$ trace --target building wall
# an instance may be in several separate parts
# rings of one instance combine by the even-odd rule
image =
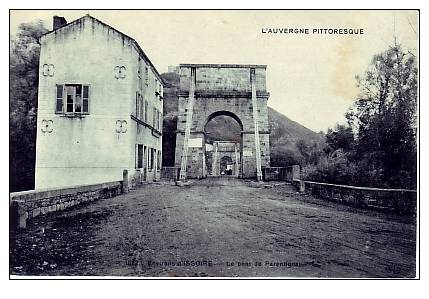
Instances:
[[[133,145],[130,149],[130,165],[132,165],[132,169],[130,169],[131,183],[133,185],[146,181],[152,181],[160,179],[162,163],[162,135],[154,134],[152,129],[132,120],[130,130]],[[138,116],[136,101],[136,93],[140,93],[143,99],[143,110],[140,119],[152,127],[156,127],[157,131],[162,132],[163,106],[163,90],[162,81],[150,66],[137,51],[133,53],[133,61],[135,61],[131,70],[134,78],[132,88],[134,91],[134,96],[130,110],[134,116]],[[143,159],[143,167],[138,168],[137,144],[143,145],[146,150]],[[154,165],[152,169],[149,167],[150,153],[150,149],[155,149]],[[141,60],[141,72],[142,80],[139,80],[138,70],[139,68],[139,56]],[[154,107],[160,113],[159,120],[154,114]],[[147,112],[143,111],[147,108],[144,105],[145,100],[148,103]],[[148,70],[148,77],[146,80],[146,67]],[[154,123],[154,118],[158,123],[158,128]],[[159,94],[156,93],[158,90]]]
[[[122,171],[127,168],[131,176],[135,170],[135,144],[137,139],[159,149],[161,143],[150,138],[145,140],[147,133],[136,134],[136,125],[130,116],[135,109],[137,49],[134,41],[108,26],[91,17],[87,16],[42,37],[41,42],[37,131],[36,176],[36,189],[93,184],[122,180]],[[90,85],[89,115],[70,117],[60,113],[55,113],[56,101],[56,84],[86,84]],[[122,74],[117,72],[122,66]],[[45,70],[49,64],[50,72]]]

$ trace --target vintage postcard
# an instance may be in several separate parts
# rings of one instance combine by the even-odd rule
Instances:
[[[10,278],[128,278],[211,279],[215,278],[348,279],[419,279],[418,223],[419,87],[419,10],[10,10],[9,186],[10,190],[9,265]]]

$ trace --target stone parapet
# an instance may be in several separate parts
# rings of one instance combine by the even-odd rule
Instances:
[[[301,192],[305,192],[311,194],[316,197],[331,201],[337,202],[358,207],[373,209],[381,211],[390,212],[415,216],[417,209],[417,190],[399,189],[386,189],[341,185],[299,180],[293,180],[293,185],[300,189]]]
[[[21,228],[25,228],[28,220],[37,216],[46,214],[57,211],[61,211],[74,206],[88,202],[104,198],[108,198],[116,196],[122,193],[124,188],[121,180],[116,182],[105,183],[99,184],[82,186],[78,186],[60,189],[45,189],[11,193],[10,196],[10,219],[13,225],[16,225]]]

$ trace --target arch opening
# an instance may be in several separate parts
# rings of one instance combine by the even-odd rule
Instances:
[[[242,136],[243,126],[241,120],[233,113],[225,111],[219,111],[209,116],[204,126],[204,151],[206,170],[206,174],[209,176],[222,176],[226,175],[240,177],[242,156]]]
[[[229,111],[216,111],[209,116],[204,124],[204,131],[205,131],[208,124],[215,118],[221,117],[222,118],[226,118],[228,117],[234,120],[238,125],[241,131],[243,130],[243,124],[239,117],[235,114]]]
[[[222,156],[222,158],[220,160],[220,174],[223,175],[231,175],[233,174],[233,170],[234,164],[233,159],[229,156]]]

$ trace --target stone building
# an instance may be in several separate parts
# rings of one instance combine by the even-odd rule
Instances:
[[[180,64],[180,88],[178,96],[179,101],[176,142],[175,166],[180,169],[180,179],[206,177],[208,174],[206,156],[205,128],[208,122],[217,116],[224,115],[231,117],[238,122],[241,128],[241,142],[239,150],[239,156],[236,160],[240,162],[238,176],[242,178],[255,178],[262,179],[261,168],[269,166],[270,162],[268,113],[267,102],[269,95],[266,89],[266,65],[261,65],[194,64]]]
[[[124,170],[128,171],[130,184],[136,184],[140,182],[156,180],[160,178],[163,110],[163,82],[157,70],[135,40],[93,17],[87,15],[68,24],[63,17],[54,17],[54,29],[41,37],[37,126],[36,165],[36,189],[92,184],[122,180]]]

